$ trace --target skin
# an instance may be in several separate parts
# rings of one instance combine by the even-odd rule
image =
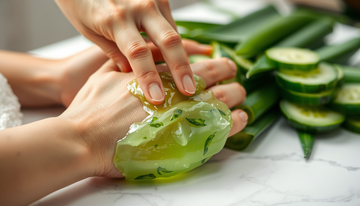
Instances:
[[[126,87],[127,83],[135,78],[135,73],[121,73],[113,61],[109,60],[102,67],[89,77],[63,114],[59,116],[0,131],[0,192],[0,205],[26,205],[52,192],[88,177],[99,176],[114,178],[122,177],[121,173],[115,168],[112,159],[115,152],[116,142],[124,136],[132,123],[142,121],[147,115],[143,109],[141,101],[129,93]],[[226,58],[204,61],[192,65],[192,71],[205,79],[207,87],[212,91],[217,98],[231,107],[242,103],[245,98],[245,91],[243,87],[236,83],[214,86],[219,81],[233,77],[236,73],[236,67]],[[27,102],[25,97],[21,97],[23,103],[27,103],[32,106],[61,104],[66,105],[67,101],[61,102],[61,98],[52,98],[65,95],[64,90],[60,89],[48,92],[48,86],[51,85],[55,88],[67,87],[55,77],[64,75],[59,75],[51,69],[48,75],[53,74],[49,81],[41,82],[42,78],[37,78],[37,75],[27,75],[15,81],[16,75],[9,75],[9,81],[12,87],[17,87],[16,93],[22,96],[23,89],[34,95],[39,94],[46,103],[40,102],[36,105],[34,101]],[[240,110],[232,110],[233,126],[230,135],[238,132],[245,127],[247,120],[246,113]],[[158,68],[163,71],[169,69],[161,64]],[[16,81],[23,81],[33,83],[28,86]],[[27,71],[18,67],[17,74]],[[36,74],[37,69],[41,70],[40,66],[31,70]],[[7,70],[1,66],[0,72]],[[23,195],[18,199],[19,193]]]
[[[61,10],[78,31],[103,49],[107,56],[113,60],[123,72],[129,72],[133,69],[136,79],[137,78],[147,100],[154,104],[160,104],[165,98],[163,86],[153,60],[151,50],[145,40],[140,34],[142,31],[146,33],[153,44],[159,48],[170,70],[179,91],[185,95],[189,96],[195,93],[195,84],[192,71],[179,35],[176,30],[176,26],[170,12],[169,2],[166,0],[55,0]]]

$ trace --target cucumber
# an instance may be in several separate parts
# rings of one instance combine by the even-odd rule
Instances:
[[[334,88],[339,80],[339,73],[338,69],[331,65],[324,63],[320,63],[318,69],[308,72],[298,72],[296,73],[292,72],[280,71],[276,72],[276,77],[278,82],[285,88],[296,92],[311,93],[317,93]]]
[[[318,93],[302,93],[289,90],[284,88],[284,86],[280,84],[281,91],[284,98],[294,103],[301,105],[313,106],[324,105],[331,102],[331,101],[336,93],[337,89],[338,88],[335,88]]]
[[[295,48],[277,47],[266,50],[266,54],[267,58],[270,63],[279,69],[293,70],[304,71],[310,71],[316,69],[318,65],[320,59],[318,54],[317,53],[307,49]]]
[[[327,132],[336,128],[345,120],[345,115],[330,110],[326,108],[320,106],[314,107],[297,105],[283,99],[280,103],[281,110],[288,120],[290,124],[297,129],[301,131],[313,133]]]
[[[346,129],[355,133],[359,133],[360,135],[360,116],[358,115],[354,116],[350,116],[346,117],[346,118],[342,126]]]
[[[330,106],[333,109],[342,113],[349,114],[360,114],[360,83],[349,83],[342,85],[342,86],[338,91],[334,99],[334,100]]]

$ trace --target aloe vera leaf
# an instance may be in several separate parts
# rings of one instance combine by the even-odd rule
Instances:
[[[321,61],[324,61],[332,63],[343,63],[347,61],[352,55],[354,53],[360,48],[360,37],[356,38],[354,38],[350,40],[340,44],[333,45],[329,45],[316,50],[320,57]]]
[[[336,65],[339,66],[342,70],[344,75],[343,82],[346,83],[360,83],[360,68],[353,67],[341,65]]]
[[[312,150],[315,137],[315,134],[301,131],[299,130],[297,130],[298,135],[301,143],[304,154],[304,158],[306,159],[309,158],[310,155]]]
[[[236,53],[246,58],[253,57],[257,55],[261,52],[274,45],[279,41],[314,20],[314,18],[306,15],[298,14],[294,14],[290,16],[277,19],[261,29],[253,35],[248,38],[244,41],[239,43],[236,47]]]
[[[278,102],[280,97],[280,93],[276,84],[275,83],[271,83],[271,84],[266,85],[255,91],[249,94],[243,104],[235,107],[236,108],[241,109],[247,113],[248,115],[248,124],[250,125],[254,122],[261,116],[265,113],[270,109]]]
[[[283,40],[274,46],[281,47],[310,47],[313,43],[323,39],[327,34],[331,33],[333,26],[333,22],[327,19],[319,19],[315,21],[302,28],[296,32],[287,37]],[[270,71],[274,69],[275,67],[267,62],[267,59],[265,55],[262,55],[254,65],[247,73],[247,79],[253,75],[258,73]]]
[[[255,122],[251,125],[247,125],[242,131],[228,138],[226,142],[225,147],[231,149],[240,151],[245,149],[261,134],[275,122],[280,116],[280,111],[274,107]]]
[[[267,24],[275,18],[280,18],[279,14],[273,6],[268,6],[263,9],[252,13],[244,17],[234,21],[226,25],[220,26],[206,31],[202,34],[196,35],[198,36],[193,36],[193,39],[203,42],[207,42],[216,41],[220,42],[234,45],[243,40],[254,34],[261,28]]]

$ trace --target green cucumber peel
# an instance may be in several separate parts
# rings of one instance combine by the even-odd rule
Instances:
[[[334,99],[330,105],[328,106],[332,109],[336,111],[340,112],[344,114],[360,114],[360,83],[344,83],[339,89],[336,94]]]
[[[352,132],[360,134],[360,115],[349,115],[351,116],[347,116],[343,124],[342,123],[342,127]]]
[[[298,72],[286,70],[287,69],[276,71],[276,78],[278,83],[283,87],[287,89],[295,92],[308,93],[317,93],[325,91],[331,89],[335,88],[338,84],[338,82],[342,80],[342,71],[332,65],[325,63],[320,63],[318,68],[308,72]]]
[[[337,128],[345,119],[344,115],[321,106],[305,106],[292,103],[286,100],[280,100],[280,108],[282,112],[288,120],[289,124],[295,128],[299,130],[304,132],[315,133],[327,132]]]

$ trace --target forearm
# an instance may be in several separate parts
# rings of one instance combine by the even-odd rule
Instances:
[[[52,118],[17,127],[0,131],[0,205],[23,205],[28,204],[50,193],[68,185],[92,175],[89,165],[89,156],[88,151],[85,146],[80,140],[76,138],[76,133],[72,131],[72,126],[60,118]]]
[[[10,85],[15,94],[19,99],[21,106],[44,106],[60,104],[60,99],[59,94],[60,86],[58,82],[61,75],[61,60],[50,60],[37,58],[26,54],[4,51],[0,51],[0,72],[7,78]]]

